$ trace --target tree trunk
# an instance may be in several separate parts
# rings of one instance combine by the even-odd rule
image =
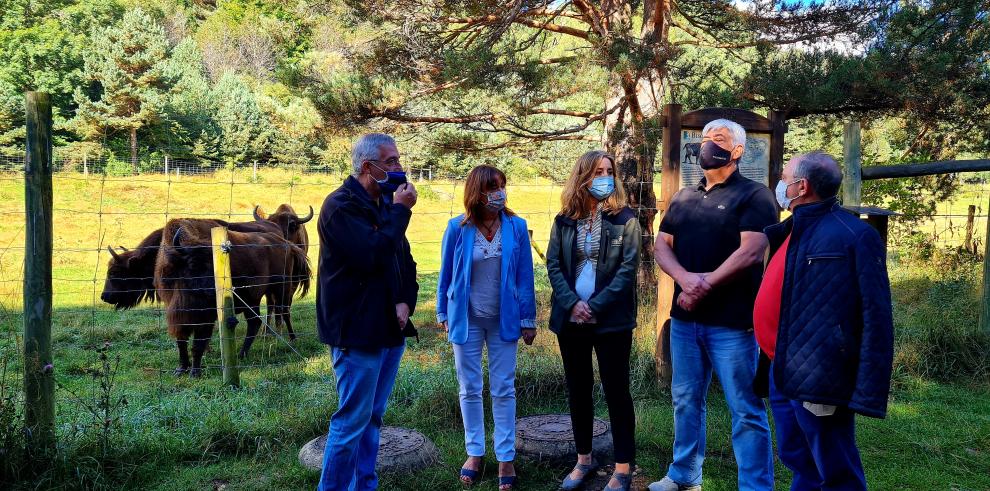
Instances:
[[[657,212],[657,203],[654,188],[654,168],[662,131],[660,123],[662,98],[665,91],[666,63],[669,56],[668,34],[670,22],[671,0],[645,0],[642,4],[642,21],[639,35],[643,44],[649,47],[652,56],[650,66],[644,69],[624,68],[613,65],[606,108],[622,102],[621,109],[606,118],[603,139],[604,147],[616,157],[619,170],[622,175],[630,206],[638,215],[643,234],[639,282],[640,286],[655,285],[657,280],[654,256],[654,222]],[[619,7],[602,9],[609,14],[609,27],[615,32],[618,28],[631,35],[631,2]]]
[[[622,177],[630,208],[637,213],[642,231],[641,261],[638,278],[640,286],[655,285],[656,275],[654,260],[654,220],[657,208],[656,197],[653,185],[654,167],[660,136],[636,123],[628,107],[628,97],[621,83],[614,83],[610,88],[610,106],[625,96],[627,101],[623,108],[606,120],[603,138],[603,145],[616,159],[616,165]]]
[[[130,158],[132,165],[134,174],[138,174],[138,157],[137,134],[137,128],[133,126],[130,130]]]

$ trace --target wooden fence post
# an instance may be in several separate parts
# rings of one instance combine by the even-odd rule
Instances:
[[[53,224],[52,219],[52,111],[49,93],[26,92],[26,131],[25,193],[26,221],[23,290],[24,334],[24,371],[25,421],[28,449],[31,455],[40,457],[51,454],[55,448],[54,417],[54,385],[51,341]]]
[[[546,261],[546,257],[544,253],[536,242],[534,238],[534,232],[531,228],[528,232],[530,240],[530,244],[540,258],[545,264]]]
[[[785,147],[784,140],[788,125],[785,113],[778,111],[770,111],[769,117],[772,127],[769,154],[768,185],[773,190],[777,183],[781,179],[783,164],[783,159]]]
[[[237,321],[234,305],[230,264],[230,244],[226,227],[215,227],[211,230],[218,324],[220,336],[221,355],[223,362],[223,384],[239,388],[239,376],[237,364],[237,355],[235,339],[235,328]]]
[[[968,209],[966,231],[965,241],[963,246],[966,251],[976,254],[976,245],[973,240],[973,234],[974,230],[976,206],[974,205],[969,205]]]
[[[862,180],[861,126],[858,121],[845,122],[843,136],[843,174],[842,191],[843,207],[856,207],[861,206]]]
[[[681,112],[683,107],[679,104],[669,104],[664,107],[665,124],[662,135],[661,172],[661,200],[658,206],[661,220],[673,196],[680,187],[680,178]],[[657,381],[663,387],[670,387],[672,371],[670,352],[669,312],[673,301],[674,280],[660,270],[657,277],[658,298],[657,296],[655,360]]]
[[[983,274],[982,295],[982,300],[979,320],[979,324],[981,331],[990,333],[990,217],[987,218],[987,234],[984,240]],[[990,209],[989,203],[987,209]]]

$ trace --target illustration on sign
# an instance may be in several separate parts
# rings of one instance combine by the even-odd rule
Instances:
[[[745,150],[739,164],[739,169],[743,176],[768,186],[769,176],[769,159],[770,133],[747,133],[746,145]],[[681,137],[682,142],[680,167],[681,181],[681,187],[697,185],[704,173],[698,163],[702,138],[701,130],[683,130]]]

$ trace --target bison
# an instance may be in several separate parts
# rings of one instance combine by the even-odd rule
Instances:
[[[289,204],[281,204],[273,213],[264,218],[259,211],[259,206],[255,206],[253,214],[256,223],[263,224],[273,224],[277,226],[286,240],[301,248],[308,253],[309,240],[305,226],[314,216],[313,206],[309,206],[309,212],[307,216],[300,218]],[[278,328],[282,325],[286,327],[290,340],[295,340],[295,334],[292,327],[290,311],[291,305],[291,297],[290,304],[278,305],[273,309],[269,309],[269,325]]]
[[[123,252],[118,253],[112,247],[108,246],[111,257],[109,262],[103,291],[100,297],[102,301],[112,305],[118,310],[125,310],[135,307],[143,301],[152,301],[157,300],[154,281],[155,266],[162,237],[163,229],[158,229],[149,234],[133,251],[120,246]],[[278,225],[270,222],[255,222],[229,223],[223,220],[197,219],[212,226],[224,226],[233,231],[242,232],[255,232],[282,233]]]
[[[683,160],[682,164],[689,164],[698,165],[698,160],[700,155],[701,143],[697,142],[689,142],[684,144],[682,150],[683,156]]]
[[[289,204],[281,204],[274,212],[266,217],[262,217],[259,211],[260,206],[256,206],[253,213],[255,221],[259,223],[263,223],[268,222],[277,225],[281,231],[284,238],[308,252],[308,235],[304,225],[314,217],[314,211],[311,205],[309,208],[309,213],[306,217],[300,218]]]
[[[179,356],[178,374],[189,373],[192,377],[201,375],[202,358],[212,334],[213,326],[217,319],[211,236],[210,229],[217,225],[209,220],[173,219],[164,228],[155,266],[154,279],[157,296],[164,303],[169,334],[175,338]],[[308,291],[311,271],[306,253],[300,248],[286,241],[280,233],[264,232],[239,232],[230,228],[228,234],[230,245],[230,263],[234,296],[235,313],[244,315],[248,325],[246,336],[240,352],[241,359],[246,356],[261,325],[260,302],[263,297],[269,298],[269,305],[287,305],[298,288],[304,296]],[[188,352],[188,341],[191,335],[193,340],[191,364]]]
[[[103,291],[100,297],[102,301],[114,306],[116,310],[125,310],[135,307],[143,301],[153,301],[157,299],[155,292],[154,279],[155,264],[162,237],[162,228],[150,233],[134,250],[129,250],[121,246],[123,252],[117,253],[112,247],[108,246],[111,259],[108,265],[107,274]]]

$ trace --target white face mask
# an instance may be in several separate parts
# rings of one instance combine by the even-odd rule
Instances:
[[[779,181],[775,189],[776,200],[782,209],[789,210],[792,201],[800,197],[800,195],[789,199],[786,195],[788,186],[804,180],[802,177],[801,179],[797,179],[786,185],[783,180]]]

